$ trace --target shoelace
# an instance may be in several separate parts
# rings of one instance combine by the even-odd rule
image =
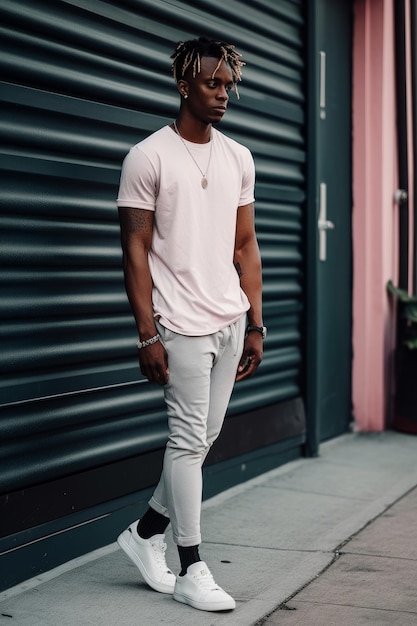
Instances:
[[[194,574],[194,577],[200,587],[206,589],[215,590],[219,589],[218,585],[216,584],[212,575],[208,570],[201,570],[198,574]]]
[[[161,567],[165,568],[168,572],[170,571],[167,566],[165,555],[165,552],[167,548],[167,544],[160,538],[159,540],[151,543],[156,559]]]

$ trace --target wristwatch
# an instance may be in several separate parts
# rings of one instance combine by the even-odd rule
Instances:
[[[260,333],[261,334],[263,339],[267,338],[266,337],[267,331],[267,327],[263,326],[258,326],[248,325],[246,329],[246,333],[248,333],[251,331],[256,331]]]

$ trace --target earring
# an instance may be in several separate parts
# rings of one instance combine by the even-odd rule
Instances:
[[[184,93],[183,95],[184,99],[187,99],[188,98],[188,94]]]

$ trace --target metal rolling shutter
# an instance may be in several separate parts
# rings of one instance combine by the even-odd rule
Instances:
[[[2,0],[0,7],[3,68],[1,94],[2,144],[0,150],[2,175],[0,219],[2,236],[1,329],[0,493],[6,493],[161,448],[166,438],[165,414],[160,390],[142,380],[136,364],[135,329],[124,291],[115,200],[121,161],[130,146],[173,118],[179,101],[169,73],[169,58],[175,41],[204,34],[234,41],[247,62],[239,102],[233,102],[223,129],[253,151],[257,168],[257,226],[264,267],[265,322],[269,327],[264,364],[255,379],[237,387],[230,404],[230,416],[300,397],[300,387],[303,242],[304,163],[303,0],[208,1],[98,0],[39,1],[25,4]]]

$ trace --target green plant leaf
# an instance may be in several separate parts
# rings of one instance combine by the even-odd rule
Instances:
[[[411,350],[417,350],[417,336],[416,338],[407,340],[403,343]]]
[[[410,296],[407,291],[394,286],[391,280],[387,284],[387,290],[395,296],[400,302],[407,303],[412,303],[417,305],[417,296]]]
[[[417,304],[409,302],[409,303],[405,304],[404,307],[404,317],[406,317],[409,321],[413,323],[417,323]],[[417,333],[417,328],[416,331]]]

